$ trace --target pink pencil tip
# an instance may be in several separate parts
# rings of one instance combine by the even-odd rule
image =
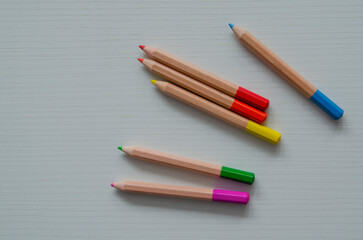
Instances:
[[[143,63],[144,59],[140,58],[137,59],[142,63]]]
[[[145,48],[145,45],[139,45],[140,48],[143,49]]]
[[[114,183],[111,183],[111,186],[114,187]]]

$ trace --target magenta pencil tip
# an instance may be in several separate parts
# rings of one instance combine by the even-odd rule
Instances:
[[[145,47],[145,45],[139,45],[139,47],[143,50]]]
[[[140,58],[137,59],[142,63],[143,63],[144,59]]]
[[[113,187],[114,187],[114,183],[109,184]]]

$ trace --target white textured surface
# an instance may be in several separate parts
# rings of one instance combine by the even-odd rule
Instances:
[[[363,196],[362,123],[363,1],[355,1],[179,1],[35,1],[1,0],[0,8],[0,239],[273,239],[363,239]],[[271,99],[267,126],[282,132],[282,142],[274,146],[163,95],[148,81],[152,76],[135,60],[143,55],[137,44],[144,44],[160,47]],[[282,57],[345,110],[345,116],[335,123],[265,66],[238,43],[228,26],[228,22],[245,27]],[[126,157],[115,147],[135,144],[255,172],[257,181],[251,187],[241,184],[160,166]],[[111,181],[129,179],[250,191],[252,201],[246,206],[120,193],[108,186]]]

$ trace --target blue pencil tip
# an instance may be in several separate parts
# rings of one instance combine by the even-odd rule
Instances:
[[[234,25],[231,23],[229,23],[230,28],[233,30]]]

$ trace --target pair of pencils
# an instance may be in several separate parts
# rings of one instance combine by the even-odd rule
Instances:
[[[125,146],[123,147],[119,147],[120,150],[134,157],[156,163],[176,167],[187,170],[209,175],[216,176],[242,182],[249,184],[253,183],[255,178],[255,174],[237,169],[188,158],[183,157],[146,148],[138,146]],[[127,181],[112,183],[111,186],[123,191],[127,191],[143,193],[156,194],[169,196],[195,198],[200,199],[246,204],[249,200],[249,194],[246,192],[231,191],[219,189],[196,188],[183,186],[169,185],[154,183],[139,182],[126,180]]]
[[[268,106],[268,100],[210,73],[172,55],[162,50],[157,48],[140,45],[140,48],[146,52],[151,58],[160,62],[147,59],[139,59],[150,71],[184,88],[181,88],[171,83],[153,80],[152,81],[162,92],[219,118],[265,140],[275,144],[279,142],[281,134],[255,122],[262,123],[266,117],[266,113],[252,107],[230,96],[242,98],[242,95],[247,102],[253,103],[264,109]]]
[[[243,45],[285,79],[289,82],[296,88],[306,97],[309,99],[325,112],[332,118],[335,120],[341,118],[344,112],[342,109],[326,96],[318,89],[309,82],[273,52],[269,49],[262,43],[250,33],[244,29],[240,27],[235,26],[230,23],[229,25],[233,32]]]
[[[195,80],[182,73],[181,73],[153,60],[147,59],[139,59],[140,62],[150,71],[164,78],[177,85],[182,87],[219,105],[251,120],[261,124],[266,120],[267,114],[228,95],[205,84]],[[143,49],[147,49],[150,47],[146,47]]]

